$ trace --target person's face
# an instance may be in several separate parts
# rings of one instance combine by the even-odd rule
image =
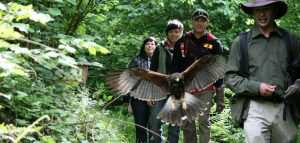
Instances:
[[[273,6],[272,6],[268,5],[270,6],[257,7],[253,9],[253,14],[255,18],[255,21],[258,26],[263,29],[271,28],[273,25],[274,15],[274,11]]]
[[[152,56],[152,55],[154,51],[156,46],[155,41],[148,41],[144,46],[144,48],[145,52],[148,57]]]
[[[208,25],[209,22],[206,18],[202,17],[197,17],[199,18],[194,18],[191,20],[192,26],[195,32],[198,33],[203,33],[206,29]]]
[[[167,38],[170,42],[175,43],[177,40],[178,39],[182,36],[182,29],[175,29],[168,31],[167,36]]]

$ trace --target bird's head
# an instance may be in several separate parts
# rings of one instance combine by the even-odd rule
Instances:
[[[184,84],[183,75],[180,73],[174,73],[170,75],[169,81],[171,93],[173,96],[174,94],[176,98],[179,98],[181,95],[182,94],[184,93]]]

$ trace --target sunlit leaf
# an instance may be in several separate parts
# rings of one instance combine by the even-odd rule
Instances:
[[[102,67],[104,66],[100,63],[96,62],[93,62],[89,64],[92,66]]]
[[[75,53],[76,51],[76,49],[72,47],[71,47],[68,45],[59,45],[59,49],[63,49],[70,53]]]
[[[0,48],[8,48],[10,44],[7,42],[1,39],[0,40]]]
[[[77,30],[76,28],[76,33],[77,33],[81,35],[87,34],[86,33],[86,29],[83,25],[79,25],[81,26],[78,26]]]
[[[56,143],[54,139],[49,136],[43,136],[41,140],[41,142],[46,143]]]
[[[11,98],[12,95],[10,95],[4,94],[0,92],[0,96],[4,97],[8,99],[12,99]]]
[[[16,8],[14,9],[17,11],[16,14],[17,18],[16,16],[16,21],[18,21],[24,19],[29,18],[32,13],[34,13],[34,10],[32,9],[32,5],[24,6],[17,4],[13,3],[13,4]]]
[[[60,55],[58,53],[54,52],[47,52],[49,53],[45,53],[50,57],[56,58]]]
[[[77,68],[76,64],[77,66],[77,63],[74,58],[66,56],[62,56],[58,61],[59,63],[63,65],[68,66],[75,68]]]
[[[35,12],[30,15],[30,19],[36,22],[39,22],[45,25],[46,23],[53,20],[49,14],[37,13]]]
[[[29,55],[31,53],[29,49],[27,48],[22,48],[17,45],[11,45],[10,48],[11,50],[18,54],[24,54]]]
[[[2,11],[6,10],[6,9],[5,5],[0,2],[0,10],[4,10]]]
[[[90,46],[88,49],[89,53],[92,55],[96,55],[96,51],[97,51],[95,47],[94,46]]]
[[[107,49],[99,45],[98,49],[100,53],[105,54],[107,54],[111,52]]]
[[[114,96],[107,96],[107,100],[111,100],[113,97]]]
[[[15,17],[14,15],[10,14],[6,15],[3,17],[3,20],[10,22],[12,22]]]
[[[25,37],[24,36],[18,32],[14,31],[14,27],[10,26],[7,26],[0,23],[0,38],[4,39],[13,40],[21,38]]]
[[[20,91],[16,91],[16,92],[19,96],[17,97],[22,97],[20,98],[28,96],[28,94],[24,92]]]
[[[25,71],[19,68],[15,68],[17,69],[13,69],[12,72],[13,73],[17,75],[24,76],[28,76],[28,74],[24,72]]]
[[[21,31],[27,33],[28,33],[29,28],[29,24],[15,23],[11,25],[17,28]]]

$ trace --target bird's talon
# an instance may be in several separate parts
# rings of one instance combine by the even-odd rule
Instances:
[[[182,107],[185,111],[187,108],[187,106],[185,102],[182,103]]]

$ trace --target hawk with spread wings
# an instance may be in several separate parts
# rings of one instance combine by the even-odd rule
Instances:
[[[180,73],[175,73],[168,75],[140,68],[118,69],[108,74],[107,81],[109,88],[118,93],[124,95],[128,94],[140,100],[149,101],[153,101],[162,100],[168,98],[164,106],[159,113],[157,118],[158,118],[173,125],[181,125],[183,120],[193,121],[206,109],[203,109],[203,102],[193,95],[185,91],[197,89],[203,90],[204,89],[215,82],[219,79],[223,78],[225,73],[225,65],[226,59],[222,56],[217,56],[209,55],[211,56],[206,56],[196,61],[191,65],[184,71]]]

